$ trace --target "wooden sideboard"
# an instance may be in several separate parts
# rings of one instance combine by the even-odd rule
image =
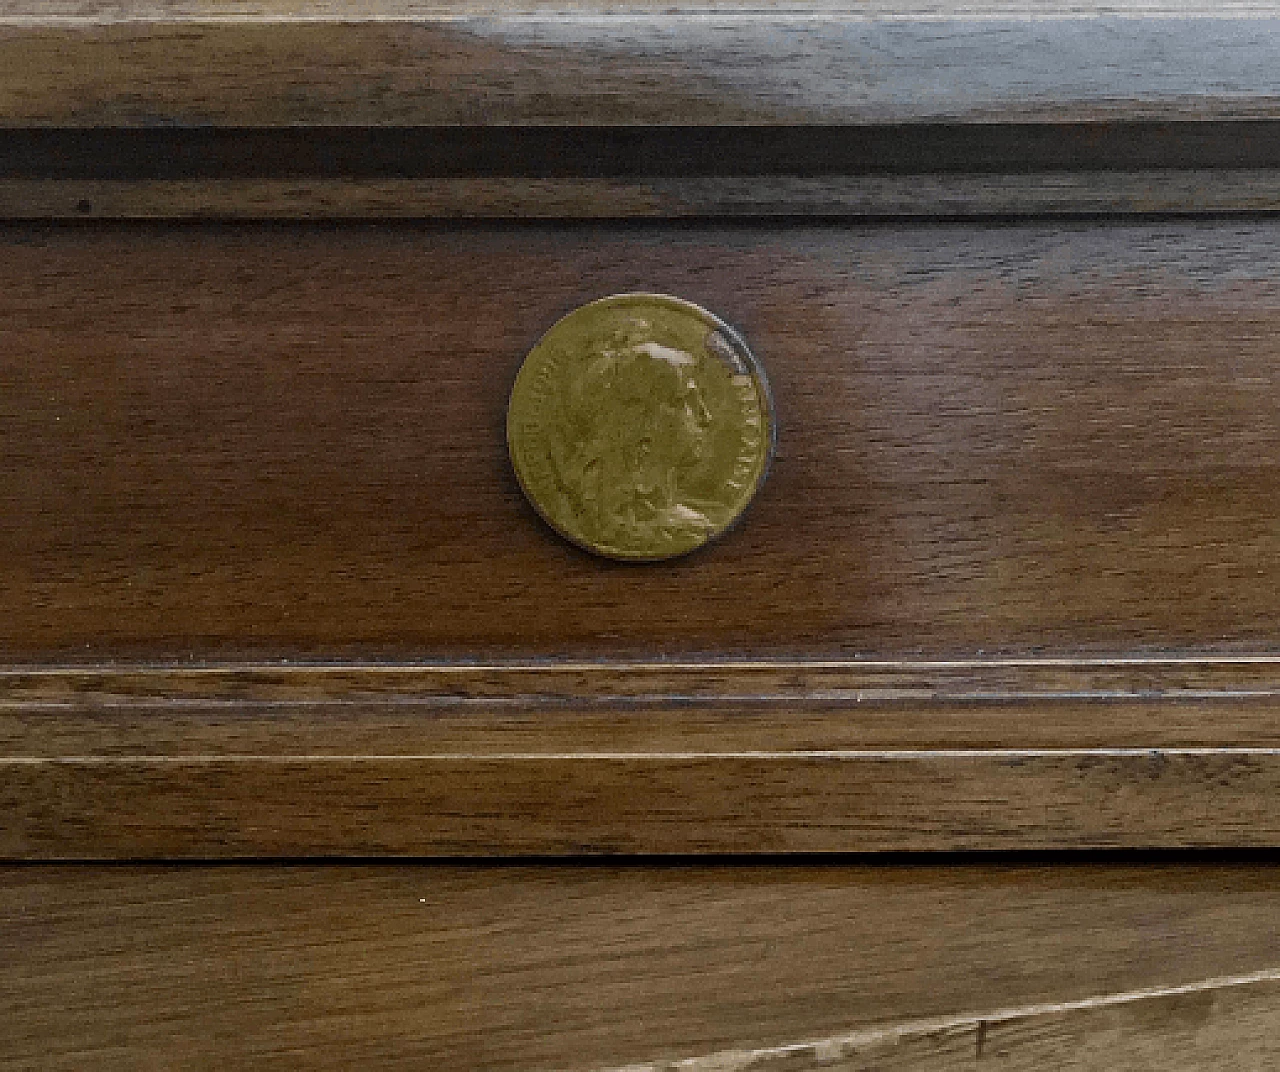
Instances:
[[[0,1062],[7,1068],[402,1067],[551,1070],[1270,1069],[1280,1047],[1280,807],[1280,8],[1138,3],[595,4],[373,4],[0,0],[0,951]],[[740,525],[710,547],[661,565],[609,563],[567,544],[540,521],[512,475],[504,435],[507,397],[522,357],[559,316],[594,298],[629,291],[665,292],[700,304],[739,329],[769,374],[779,427],[772,472]]]

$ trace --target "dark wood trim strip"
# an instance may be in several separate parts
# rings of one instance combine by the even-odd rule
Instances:
[[[897,123],[878,125],[423,127],[198,127],[61,129],[0,127],[0,179],[129,181],[219,179],[436,179],[479,178],[548,179],[690,179],[724,177],[795,177],[936,174],[1027,174],[1082,171],[1269,169],[1280,167],[1280,119],[1223,120],[1208,122],[1113,121],[1058,123]]]
[[[750,218],[869,219],[1071,218],[1155,215],[1270,214],[1280,211],[1280,169],[1263,170],[1173,170],[1130,172],[1051,172],[1029,175],[884,175],[821,177],[718,177],[694,179],[533,179],[487,178],[356,180],[348,179],[55,180],[0,179],[0,218],[35,220],[135,219],[139,220],[500,219],[504,220]]]

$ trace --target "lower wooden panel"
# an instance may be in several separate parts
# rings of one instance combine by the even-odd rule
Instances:
[[[679,1059],[681,1072],[1003,1068],[1261,1070],[1275,1067],[1280,1024],[1280,870],[1261,862],[1214,863],[1005,865],[643,866],[30,866],[0,870],[0,1022],[0,1061],[6,1069],[153,1068],[431,1068],[503,1070],[667,1069]]]

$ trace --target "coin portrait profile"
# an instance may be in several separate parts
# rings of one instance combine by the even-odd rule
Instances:
[[[575,310],[556,323],[528,354],[517,376],[508,408],[508,442],[513,466],[525,494],[544,519],[565,538],[599,555],[633,561],[654,561],[687,553],[715,538],[735,522],[764,479],[773,448],[774,426],[771,400],[762,370],[735,332],[706,310],[677,298],[649,293],[607,297]]]

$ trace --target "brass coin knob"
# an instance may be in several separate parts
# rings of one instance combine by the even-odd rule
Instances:
[[[595,554],[628,561],[657,561],[688,553],[720,535],[738,519],[765,478],[776,438],[772,403],[764,373],[740,337],[721,320],[693,303],[659,294],[623,294],[604,298],[574,310],[552,326],[525,358],[512,389],[507,416],[508,447],[518,481],[534,508],[560,535]]]

